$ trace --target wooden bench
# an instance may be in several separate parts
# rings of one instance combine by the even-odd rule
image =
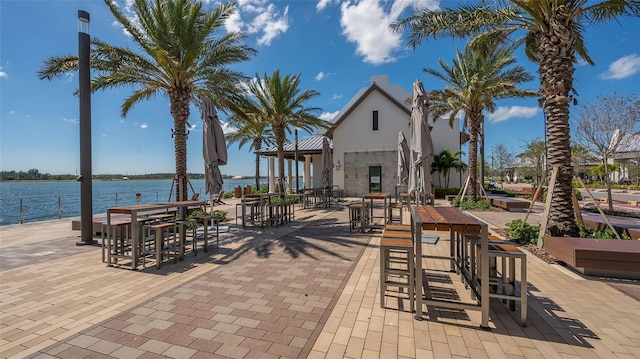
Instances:
[[[613,216],[609,216],[609,219],[615,229],[621,236],[623,235],[627,236],[633,240],[640,240],[640,224],[636,221],[629,221],[619,220]],[[602,218],[598,215],[591,215],[583,213],[583,221],[586,227],[592,229],[604,230],[609,228]]]
[[[636,279],[640,279],[640,241],[634,240],[615,240],[584,238],[560,237],[545,237],[544,244],[545,251],[559,260],[583,274],[590,275],[598,275]]]
[[[449,202],[451,202],[458,196],[456,195],[445,195],[445,200]]]
[[[525,201],[507,198],[491,198],[491,205],[502,208],[509,211],[513,209],[528,209],[530,205],[529,201]]]
[[[530,187],[523,187],[519,192],[522,194],[526,195],[530,195],[532,196],[535,194],[536,188]]]

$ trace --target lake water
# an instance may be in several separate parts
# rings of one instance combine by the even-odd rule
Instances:
[[[23,223],[30,222],[80,216],[80,183],[75,181],[48,181],[10,182],[0,182],[0,226],[4,225],[20,223],[20,204],[22,200],[23,216]],[[175,187],[170,199],[172,180],[130,180],[126,181],[93,181],[93,214],[106,213],[108,207],[131,205],[136,205],[136,193],[141,193],[140,204],[164,202],[175,199]],[[238,180],[226,179],[222,188],[226,191],[231,191],[238,185],[242,187],[255,184],[255,179],[242,179]],[[200,198],[206,198],[204,180],[192,180],[191,183],[196,193],[200,193]],[[188,194],[192,194],[191,187]]]

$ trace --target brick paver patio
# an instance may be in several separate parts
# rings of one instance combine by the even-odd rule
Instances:
[[[528,357],[640,358],[640,302],[609,285],[610,280],[582,277],[560,266],[548,264],[528,254],[529,325],[525,327],[518,326],[517,315],[496,299],[491,302],[490,330],[479,329],[479,312],[427,309],[424,321],[415,321],[404,302],[387,298],[385,309],[380,307],[378,289],[378,235],[349,232],[345,207],[339,204],[330,209],[298,211],[296,221],[277,228],[233,228],[221,237],[221,251],[188,255],[183,262],[135,271],[106,267],[100,260],[99,247],[75,247],[78,233],[71,232],[70,220],[0,227],[0,357],[75,358],[278,358],[369,358],[464,358]],[[425,261],[429,289],[467,300],[468,292],[455,274],[448,272],[446,261]],[[424,247],[431,252],[445,252],[448,244],[444,239],[438,246]],[[639,285],[637,281],[613,281],[634,289]]]

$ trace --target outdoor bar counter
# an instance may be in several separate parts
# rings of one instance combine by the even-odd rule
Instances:
[[[450,231],[450,257],[427,256],[423,258],[438,258],[451,260],[451,270],[455,271],[457,265],[464,265],[463,261],[458,250],[457,242],[463,233],[479,233],[481,237],[480,262],[480,278],[489,278],[488,241],[488,225],[463,213],[452,207],[416,206],[410,206],[411,220],[414,232],[416,287],[415,295],[416,305],[416,320],[423,320],[422,308],[424,304],[441,308],[479,310],[482,316],[480,327],[488,328],[489,312],[489,280],[481,280],[479,293],[471,282],[469,286],[476,296],[477,303],[432,298],[428,299],[423,298],[422,241],[422,230]]]

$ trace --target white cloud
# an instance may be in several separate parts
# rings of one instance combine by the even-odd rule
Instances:
[[[603,80],[615,79],[622,79],[633,75],[636,73],[640,72],[640,57],[636,54],[633,54],[626,56],[619,59],[610,64],[608,70],[600,76]]]
[[[229,18],[225,24],[226,31],[245,31],[249,34],[254,34],[258,35],[257,44],[262,45],[269,46],[274,39],[280,35],[287,32],[289,27],[288,18],[288,5],[280,12],[273,3],[270,3],[266,0],[240,0],[238,3],[238,11]]]
[[[319,11],[321,11],[325,9],[327,5],[333,2],[335,0],[319,0],[317,4],[316,5],[316,9]]]
[[[226,134],[237,132],[237,128],[234,127],[228,122],[219,121],[221,122],[221,126],[223,130],[223,133]]]
[[[493,113],[488,114],[488,121],[491,123],[496,123],[508,120],[512,118],[530,118],[536,116],[540,110],[539,107],[510,106],[510,107],[499,106]]]
[[[63,121],[68,123],[71,124],[78,124],[79,122],[79,120],[74,118],[74,119],[63,118]]]
[[[320,115],[319,118],[327,121],[331,121],[339,112],[340,111],[337,111],[333,112],[325,112]]]
[[[236,12],[229,16],[229,17],[225,23],[225,27],[228,32],[237,32],[242,30],[243,23],[239,11],[236,11]]]
[[[315,77],[315,78],[317,81],[321,81],[325,76],[324,71],[323,73],[322,71],[318,73]]]
[[[8,74],[4,71],[3,72],[3,67],[0,66],[0,78],[8,78]]]
[[[140,126],[141,129],[145,129],[148,128],[148,124],[146,123],[141,123]]]
[[[364,57],[364,61],[376,65],[392,62],[397,58],[392,53],[403,46],[402,34],[389,31],[389,24],[397,20],[409,6],[438,9],[438,0],[394,0],[387,12],[383,6],[388,2],[379,0],[363,0],[356,3],[349,1],[342,2],[341,9],[341,25],[346,38],[357,45],[356,53]]]
[[[11,110],[10,112],[9,110],[9,114],[13,115],[17,112],[15,110]]]
[[[340,99],[344,97],[344,95],[342,94],[334,94],[332,97],[333,100]]]

